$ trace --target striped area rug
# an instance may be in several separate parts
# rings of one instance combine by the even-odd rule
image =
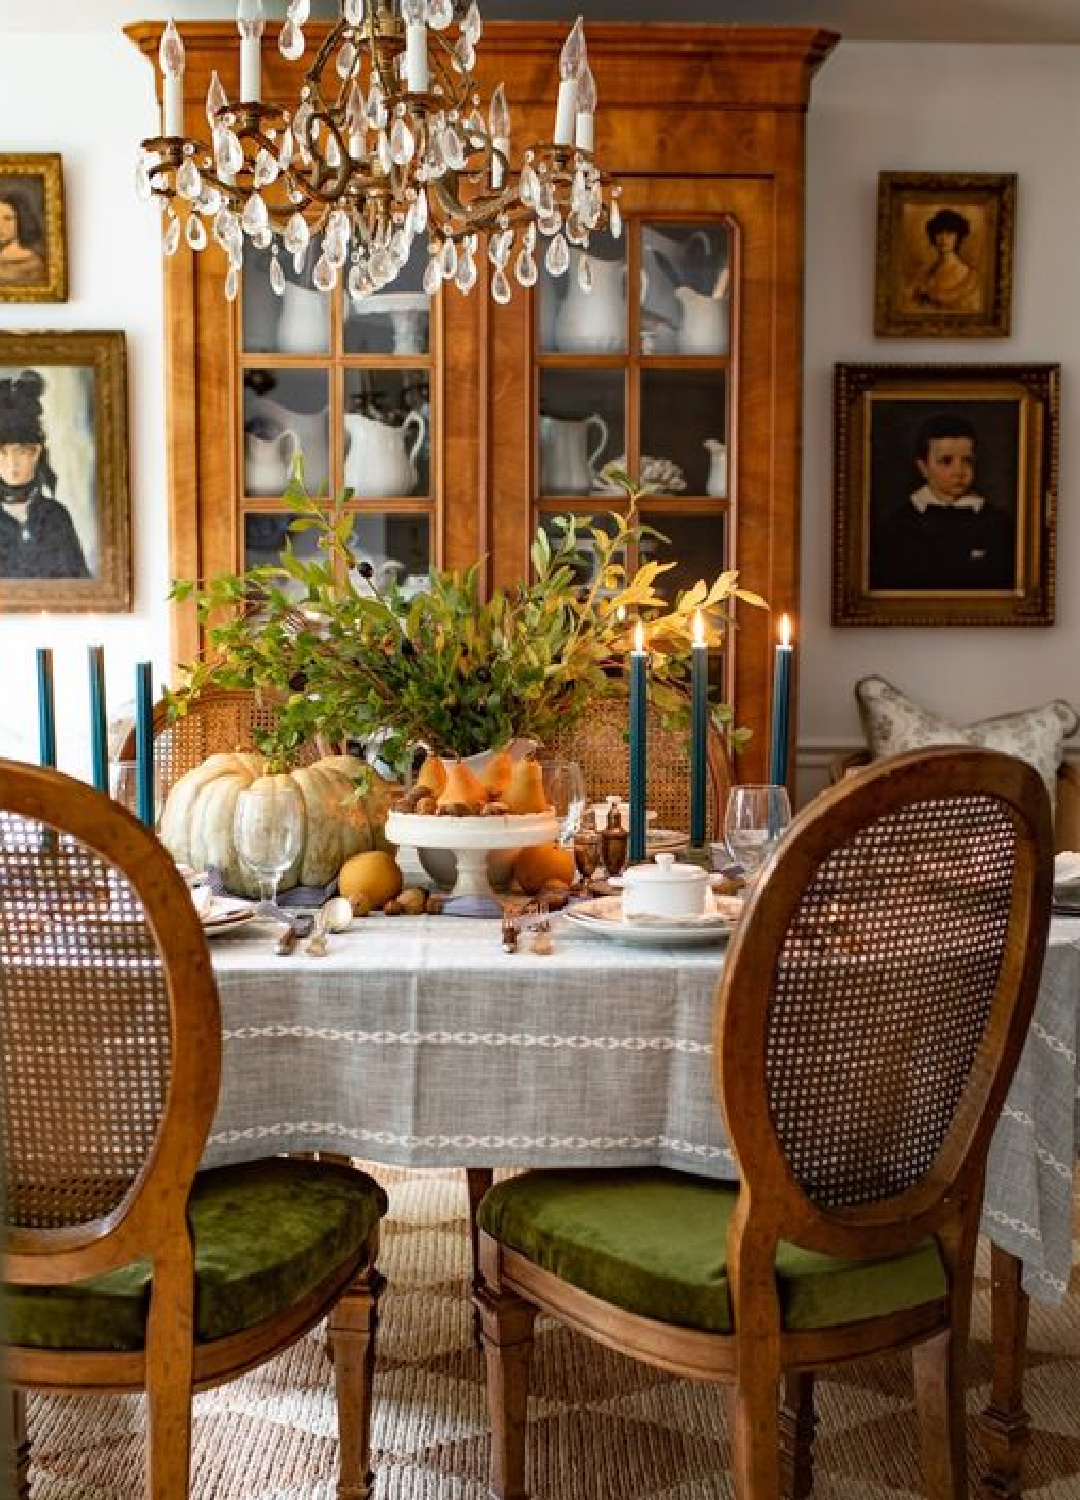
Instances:
[[[487,1500],[488,1425],[481,1358],[472,1341],[465,1174],[375,1170],[392,1196],[380,1264],[388,1277],[379,1337],[375,1426],[376,1500]],[[661,1375],[543,1321],[538,1327],[530,1427],[531,1493],[539,1500],[722,1500],[730,1495],[730,1450],[719,1391]],[[333,1500],[337,1429],[330,1376],[322,1336],[314,1333],[277,1361],[195,1400],[192,1496],[203,1500]],[[818,1381],[815,1500],[903,1500],[923,1494],[908,1361],[898,1358],[863,1365]],[[139,1398],[35,1398],[30,1401],[33,1500],[132,1500],[142,1495],[143,1413]],[[1024,1488],[1029,1500],[1080,1500],[1080,1270],[1062,1309],[1032,1308],[1027,1395],[1034,1428]],[[969,1408],[972,1420],[973,1494],[981,1463],[973,1418],[985,1402],[990,1370],[988,1283],[982,1276],[976,1291]]]

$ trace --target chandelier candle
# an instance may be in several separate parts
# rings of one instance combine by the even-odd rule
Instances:
[[[691,656],[690,790],[690,843],[693,848],[701,848],[705,845],[707,738],[708,714],[707,692],[708,688],[708,654],[703,613],[699,610],[694,614]]]
[[[225,296],[232,301],[239,293],[246,244],[265,251],[268,280],[276,296],[285,292],[287,257],[296,275],[325,294],[343,282],[356,302],[394,283],[416,252],[426,252],[423,290],[430,298],[448,281],[466,295],[479,283],[479,255],[491,261],[490,294],[497,304],[510,302],[513,279],[526,288],[535,284],[541,259],[553,276],[567,273],[573,248],[585,259],[593,231],[620,236],[619,188],[595,165],[592,152],[596,92],[579,17],[561,51],[554,139],[527,143],[512,167],[509,113],[502,85],[495,90],[486,113],[475,72],[483,23],[476,0],[340,0],[339,13],[289,103],[261,100],[262,0],[238,0],[241,99],[230,101],[215,74],[207,96],[208,141],[183,136],[183,44],[173,21],[165,28],[159,53],[163,76],[163,134],[143,141],[137,171],[137,191],[163,208],[162,246],[169,256],[185,245],[199,252],[215,241],[226,257]],[[286,0],[286,15],[276,41],[281,54],[290,64],[304,57],[310,0]]]
[[[792,647],[789,616],[785,613],[782,617],[781,637],[775,648],[770,769],[770,781],[777,785],[785,785],[787,777],[788,736]]]
[[[99,790],[108,792],[108,759],[104,646],[92,645],[87,648],[88,665],[92,775],[93,785]]]
[[[153,828],[155,823],[153,761],[153,742],[152,663],[141,662],[136,665],[135,721],[136,743],[136,813],[145,826]]]
[[[642,862],[645,857],[646,712],[646,689],[647,655],[644,642],[644,623],[639,620],[635,626],[634,647],[630,654],[629,710],[629,834],[628,859],[631,864]]]
[[[53,682],[53,656],[51,648],[38,648],[36,654],[39,748],[39,764],[44,767],[56,767],[55,712]]]

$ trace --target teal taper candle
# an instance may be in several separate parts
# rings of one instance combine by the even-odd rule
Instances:
[[[635,628],[635,644],[630,656],[629,748],[629,825],[628,858],[630,864],[643,861],[645,857],[646,706],[646,682],[647,656],[644,646],[644,626],[639,620]]]
[[[781,638],[775,649],[770,770],[770,782],[781,786],[786,783],[787,775],[791,665],[793,649],[790,639],[790,626],[787,614],[782,617],[782,629]]]
[[[55,714],[53,684],[53,658],[51,649],[43,647],[36,650],[39,740],[39,763],[45,767],[56,767]]]
[[[100,645],[88,646],[88,665],[92,770],[93,785],[100,790],[108,792],[108,760],[104,648]]]
[[[695,611],[691,655],[690,792],[690,841],[692,848],[704,847],[706,835],[706,785],[708,706],[707,702],[708,682],[708,656],[703,613]]]
[[[153,738],[152,665],[149,661],[136,664],[136,696],[135,709],[136,745],[136,809],[138,816],[151,829],[155,822],[153,761]]]

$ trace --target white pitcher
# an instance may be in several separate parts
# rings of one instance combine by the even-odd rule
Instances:
[[[426,424],[420,412],[409,412],[402,425],[392,425],[358,413],[345,414],[346,440],[345,483],[361,496],[375,498],[405,496],[414,493],[418,477],[416,459],[426,435]],[[409,431],[416,433],[411,445],[406,445]]]
[[[592,288],[586,292],[581,286],[574,266],[567,280],[566,294],[555,322],[555,346],[558,351],[599,353],[623,351],[626,345],[626,267],[624,262],[592,260],[590,264],[592,275]]]
[[[292,429],[284,429],[271,436],[261,436],[257,430],[247,429],[245,433],[245,488],[248,495],[280,495],[286,486],[299,444],[297,435]]]
[[[702,294],[683,284],[675,289],[675,295],[681,306],[681,319],[678,329],[678,352],[686,354],[709,355],[721,355],[727,352],[729,341],[728,301],[726,296]]]
[[[726,497],[728,490],[728,465],[727,446],[721,441],[714,438],[704,440],[704,445],[710,456],[709,469],[706,484],[706,494],[712,497]]]
[[[277,337],[277,347],[281,352],[300,353],[324,352],[328,347],[329,315],[329,294],[288,280],[283,291]]]
[[[599,414],[594,413],[581,420],[567,420],[545,415],[540,416],[540,490],[542,494],[588,494],[597,475],[597,463],[608,444],[608,426]],[[595,445],[589,449],[589,429],[594,429],[599,435]]]
[[[297,412],[270,397],[263,396],[249,402],[249,415],[266,418],[277,427],[294,431],[299,451],[303,456],[305,485],[310,494],[326,494],[329,475],[328,407],[313,413]]]

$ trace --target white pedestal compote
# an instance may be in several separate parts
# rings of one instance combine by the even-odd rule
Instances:
[[[478,902],[490,902],[493,916],[502,910],[488,878],[487,858],[490,851],[556,843],[560,829],[559,819],[551,812],[518,815],[512,814],[461,817],[425,815],[390,811],[386,824],[386,837],[392,843],[420,849],[442,849],[452,851],[456,857],[457,877],[449,896],[450,900],[466,897]]]

